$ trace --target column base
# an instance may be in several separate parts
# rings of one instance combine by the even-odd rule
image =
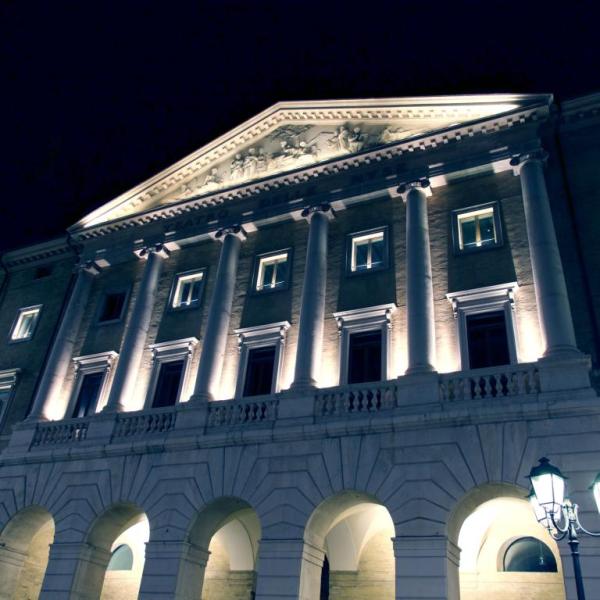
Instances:
[[[410,375],[428,373],[437,372],[434,366],[430,364],[426,364],[424,365],[417,365],[410,367],[405,371],[405,375]]]
[[[572,390],[591,388],[590,376],[591,362],[591,358],[575,349],[575,351],[561,352],[552,353],[538,360],[538,365],[540,380],[540,388],[541,392],[550,392]]]

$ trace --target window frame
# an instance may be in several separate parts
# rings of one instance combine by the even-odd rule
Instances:
[[[381,226],[347,234],[346,241],[346,276],[350,277],[367,275],[371,273],[378,272],[388,269],[390,265],[390,253],[389,249],[390,245],[389,225]],[[383,233],[383,258],[382,265],[362,270],[352,270],[354,251],[354,239],[366,236],[375,235],[379,233]]]
[[[292,271],[291,265],[292,261],[292,247],[288,247],[277,250],[258,254],[255,257],[251,281],[251,293],[254,295],[261,295],[279,292],[289,290]],[[259,275],[261,263],[263,260],[283,254],[287,254],[285,279],[283,286],[276,288],[267,288],[257,289]]]
[[[109,351],[76,357],[72,359],[74,367],[74,383],[68,404],[65,418],[71,419],[74,410],[76,406],[85,375],[102,372],[104,375],[99,391],[94,414],[97,414],[102,411],[108,399],[108,394],[114,373],[114,367],[119,356],[117,352],[113,351]],[[89,418],[90,416],[80,418]]]
[[[13,344],[27,342],[33,338],[37,330],[43,308],[43,304],[38,304],[17,308],[17,313],[14,319],[11,327],[9,331],[9,343]],[[29,311],[34,311],[35,310],[37,315],[34,321],[32,329],[27,337],[17,338],[12,338],[16,330],[20,320],[23,314]]]
[[[467,315],[480,314],[502,311],[504,313],[509,353],[510,364],[516,364],[520,362],[518,354],[518,342],[516,322],[514,311],[514,294],[518,286],[517,281],[508,283],[445,294],[452,306],[454,316],[457,321],[459,352],[461,364],[461,370],[471,370],[470,364],[468,342]],[[489,369],[494,367],[485,367]]]
[[[504,241],[500,208],[500,204],[497,200],[453,210],[451,214],[453,249],[455,255],[461,255],[481,252],[498,248],[504,245]],[[461,248],[460,216],[467,213],[478,211],[487,209],[492,209],[496,239],[495,243],[491,243],[480,246]]]
[[[179,272],[174,275],[168,301],[168,310],[174,312],[198,309],[201,306],[203,301],[207,275],[207,270],[206,266],[201,268]],[[195,304],[174,306],[173,303],[175,300],[178,286],[180,278],[201,274],[202,276],[200,283],[200,288],[198,296],[198,300]]]
[[[98,305],[94,322],[96,326],[103,326],[110,325],[122,322],[124,320],[127,313],[129,300],[131,291],[131,286],[126,287],[120,287],[110,288],[102,291],[101,300]],[[102,314],[105,301],[108,295],[121,293],[125,294],[120,316],[118,318],[104,321],[99,320]]]
[[[182,375],[176,401],[175,406],[189,399],[187,396],[190,389],[190,379],[191,371],[190,367],[195,349],[199,340],[195,337],[182,338],[184,339],[173,340],[152,344],[149,347],[152,353],[152,365],[149,383],[144,404],[144,410],[159,410],[161,407],[157,407],[153,407],[154,398],[159,378],[161,367],[164,363],[183,360]],[[171,407],[162,407],[163,408],[173,408]]]
[[[0,391],[8,391],[8,393],[6,401],[0,404],[0,432],[2,429],[5,418],[8,412],[8,407],[11,403],[14,397],[16,387],[21,371],[19,368],[0,370]]]
[[[343,311],[332,313],[337,323],[340,342],[339,347],[339,385],[348,385],[350,339],[351,334],[374,331],[381,331],[381,382],[390,379],[391,357],[391,341],[392,315],[398,307],[393,303],[363,308]],[[355,385],[365,385],[363,384],[351,384]]]
[[[234,331],[238,336],[238,343],[240,355],[235,393],[235,399],[254,398],[261,396],[253,396],[247,397],[243,395],[245,384],[249,353],[251,349],[264,347],[275,346],[275,352],[272,383],[270,395],[277,393],[281,390],[280,376],[287,334],[290,324],[287,320],[269,324],[237,329]]]

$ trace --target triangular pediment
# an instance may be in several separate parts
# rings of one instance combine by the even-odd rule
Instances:
[[[549,101],[550,96],[528,95],[495,95],[383,99],[377,100],[345,100],[310,102],[283,102],[275,105],[138,186],[101,207],[77,223],[73,229],[91,227],[183,201],[338,158],[418,138],[429,133],[504,114]]]

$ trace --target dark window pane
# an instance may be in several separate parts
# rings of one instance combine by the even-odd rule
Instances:
[[[275,263],[265,264],[263,271],[263,287],[268,288],[272,288],[272,282],[273,274],[275,267]]]
[[[104,372],[97,372],[84,375],[79,392],[75,408],[72,417],[75,418],[85,417],[95,412],[98,399],[104,375]]]
[[[355,246],[356,254],[355,261],[356,270],[367,269],[368,253],[368,249],[369,243],[362,243]]]
[[[285,284],[286,273],[287,269],[287,261],[277,263],[276,275],[276,279],[275,283],[276,287],[280,287]]]
[[[99,320],[100,322],[109,321],[120,319],[126,295],[125,291],[117,293],[112,293],[105,295],[104,302]]]
[[[198,279],[193,282],[192,286],[191,297],[191,304],[196,304],[199,302],[200,298],[200,294],[202,289],[202,285],[203,281]]]
[[[181,286],[181,305],[185,306],[190,304],[191,297],[191,293],[194,283],[191,281],[184,281]]]
[[[370,332],[355,333],[350,335],[348,369],[348,383],[357,383],[375,381],[381,380],[381,331],[372,331]]]
[[[372,242],[372,267],[377,267],[383,265],[384,247],[384,239]]]
[[[489,215],[480,218],[479,220],[481,239],[483,245],[495,243],[495,235],[494,220],[493,215]]]
[[[153,401],[153,407],[159,407],[172,406],[176,404],[178,397],[179,389],[183,370],[184,360],[165,362],[161,364]]]
[[[510,358],[506,328],[505,317],[503,312],[467,315],[467,331],[469,360],[470,368],[480,368],[510,364]]]
[[[250,349],[248,355],[243,396],[249,396],[270,394],[272,390],[272,382],[274,369],[275,353],[275,346],[259,348]]]
[[[536,538],[529,537],[519,539],[510,545],[506,552],[504,559],[504,570],[514,572],[557,572],[557,566],[555,558],[552,552],[548,546]]]
[[[461,225],[463,247],[468,247],[475,246],[476,242],[476,229],[475,220],[471,219],[467,220],[466,219],[461,221]]]

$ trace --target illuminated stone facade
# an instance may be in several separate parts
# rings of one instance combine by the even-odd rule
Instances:
[[[569,550],[551,540],[524,503],[529,469],[546,453],[569,477],[569,488],[588,524],[596,519],[587,487],[600,469],[600,408],[597,397],[600,300],[598,221],[600,96],[589,96],[557,106],[547,95],[491,96],[280,103],[88,216],[69,229],[68,237],[5,254],[0,306],[0,392],[3,451],[0,460],[0,599],[166,599],[437,600],[574,599]],[[542,541],[556,561],[556,572],[507,572],[504,562],[510,545],[523,537]],[[600,596],[600,545],[586,538],[581,546],[589,597]]]

